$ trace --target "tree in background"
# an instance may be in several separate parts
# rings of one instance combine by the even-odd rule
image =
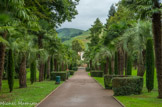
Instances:
[[[115,15],[116,11],[114,4],[112,4],[110,8],[108,17],[110,18],[111,17]]]
[[[146,47],[147,45],[146,50],[146,86],[148,90],[149,93],[154,87],[154,71],[155,67],[154,64],[155,66],[154,61],[154,55],[153,44],[153,40],[152,39],[148,39],[147,42],[147,43]]]
[[[77,39],[76,39],[72,41],[72,49],[78,53],[79,52],[80,52],[84,51],[85,47],[83,42],[81,40]]]

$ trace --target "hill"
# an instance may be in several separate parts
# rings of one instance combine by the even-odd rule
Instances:
[[[82,34],[72,38],[70,40],[64,41],[64,44],[71,46],[72,45],[72,41],[75,39],[77,39],[82,40],[86,48],[87,48],[88,45],[86,44],[90,42],[87,38],[89,35],[90,37],[90,31],[86,31],[82,33]]]
[[[58,34],[58,38],[59,36],[61,38],[63,42],[67,40],[71,40],[70,39],[79,35],[83,34],[84,31],[79,29],[69,28],[65,28],[57,30]]]

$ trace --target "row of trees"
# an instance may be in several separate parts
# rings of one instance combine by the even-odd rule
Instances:
[[[98,18],[90,30],[92,35],[88,38],[92,41],[88,45],[89,47],[85,54],[86,61],[91,69],[104,70],[105,75],[106,74],[127,75],[131,75],[133,65],[137,70],[137,76],[143,76],[146,69],[146,73],[147,83],[146,83],[149,93],[153,89],[154,77],[154,70],[155,66],[154,62],[154,55],[156,58],[156,67],[158,80],[159,92],[159,98],[162,98],[162,90],[161,79],[162,81],[161,74],[162,73],[161,64],[162,60],[161,55],[162,55],[161,51],[162,47],[161,40],[161,9],[160,7],[161,3],[157,0],[122,0],[116,5],[117,9],[112,5],[109,12],[107,22],[104,26]],[[152,46],[154,42],[154,47]],[[155,51],[155,56],[154,54]]]
[[[76,6],[80,0],[0,0],[0,12],[1,10],[0,19],[0,89],[2,89],[2,79],[8,76],[8,80],[10,91],[10,93],[13,89],[14,79],[15,77],[19,79],[19,84],[21,88],[27,87],[26,80],[26,68],[30,66],[31,76],[31,83],[36,82],[36,72],[38,67],[39,73],[39,82],[43,81],[45,78],[49,78],[50,74],[50,71],[58,71],[58,69],[65,70],[68,66],[73,64],[75,59],[75,52],[71,50],[66,46],[62,44],[60,39],[57,37],[56,28],[62,23],[66,21],[71,21],[77,13]]]

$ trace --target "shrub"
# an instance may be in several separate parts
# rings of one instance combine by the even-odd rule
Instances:
[[[91,76],[92,77],[103,77],[103,71],[92,71],[90,72]]]
[[[37,71],[36,61],[33,61],[30,66],[30,72],[31,70],[30,78],[31,84],[35,83],[33,82],[36,81],[36,69]]]
[[[149,93],[153,88],[154,86],[154,66],[155,68],[154,64],[155,66],[154,61],[154,57],[153,44],[152,39],[148,39],[147,41],[146,54],[146,86],[148,90]]]
[[[112,87],[114,88],[112,88],[114,92],[114,95],[117,96],[121,96],[135,94],[140,94],[142,92],[143,84],[143,78],[138,76],[133,76],[131,77],[117,77],[113,78],[112,83]]]
[[[71,70],[69,70],[70,75],[74,75],[75,71]]]
[[[86,72],[90,72],[91,69],[88,67],[86,67]]]
[[[127,61],[127,70],[126,75],[132,75],[132,60],[131,56],[128,56]]]
[[[50,79],[51,80],[56,80],[56,76],[60,76],[62,81],[66,81],[64,80],[68,79],[68,72],[66,71],[60,71],[58,72],[51,72]]]
[[[9,50],[8,57],[8,74],[7,72],[8,76],[7,75],[8,79],[8,83],[10,91],[11,92],[12,92],[14,84],[14,75],[15,69],[14,60],[14,56],[12,50]]]
[[[104,75],[104,81],[105,89],[112,89],[112,79],[115,77],[122,77],[124,76],[116,75]]]

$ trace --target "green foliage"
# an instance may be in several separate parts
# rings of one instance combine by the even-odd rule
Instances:
[[[57,72],[51,72],[51,73],[50,77],[51,75],[50,80],[56,80],[56,76],[60,76],[62,81],[64,81],[68,79],[68,72],[66,71],[61,71]]]
[[[14,83],[14,76],[15,70],[15,66],[14,62],[15,64],[14,59],[13,51],[11,50],[9,50],[8,57],[8,70],[7,68],[8,74],[7,72],[8,76],[7,75],[8,79],[8,83],[10,91],[11,93],[13,91]]]
[[[73,39],[72,45],[72,49],[77,52],[81,52],[84,51],[85,47],[82,41],[77,39],[75,39],[74,41]]]
[[[117,77],[113,78],[112,83],[112,87],[114,88],[112,88],[114,92],[114,95],[117,96],[122,96],[134,94],[141,94],[143,86],[143,79],[142,77],[134,76],[132,77]]]
[[[125,75],[132,75],[132,60],[131,56],[128,56],[127,61],[127,69],[126,73],[128,73]]]
[[[91,77],[103,77],[103,71],[90,71]]]
[[[32,85],[36,80],[36,76],[37,66],[36,60],[34,61],[30,64],[30,73],[31,71],[30,75],[31,73],[30,80]]]
[[[155,65],[154,61],[155,63],[154,57],[153,42],[153,40],[151,39],[149,39],[148,38],[147,43],[146,47],[147,45],[146,50],[146,85],[149,93],[154,87],[154,71]]]

